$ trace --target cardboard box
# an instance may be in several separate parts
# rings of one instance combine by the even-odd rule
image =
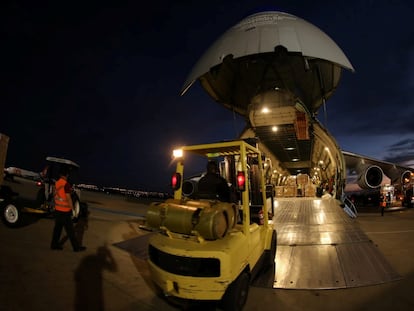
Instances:
[[[284,197],[296,197],[297,191],[297,187],[295,186],[285,186],[284,189]]]
[[[296,186],[296,176],[289,176],[286,181],[286,185],[289,186]]]
[[[297,177],[297,184],[300,185],[307,185],[309,182],[309,176],[306,174],[298,174]]]
[[[305,196],[308,197],[315,197],[316,195],[316,186],[312,184],[309,184],[305,186]]]
[[[275,193],[276,197],[283,197],[284,195],[284,187],[282,186],[276,186],[275,189]]]

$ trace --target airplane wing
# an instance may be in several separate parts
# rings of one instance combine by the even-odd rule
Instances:
[[[411,177],[414,173],[414,168],[393,163],[345,151],[341,151],[345,159],[346,166],[351,172],[354,171],[358,176],[358,185],[364,189],[374,189],[380,187],[384,174],[390,179],[393,184],[398,184],[402,186],[409,184],[411,180]]]

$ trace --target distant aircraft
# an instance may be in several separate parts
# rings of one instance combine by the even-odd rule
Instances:
[[[268,11],[254,14],[244,19],[224,33],[204,54],[194,66],[181,91],[182,96],[197,81],[214,100],[228,109],[245,117],[247,126],[240,138],[256,137],[260,148],[271,158],[273,169],[272,181],[277,185],[284,183],[288,175],[308,174],[315,185],[327,187],[335,197],[341,198],[345,191],[347,170],[358,173],[358,185],[363,189],[379,188],[385,172],[392,182],[403,183],[414,169],[342,151],[333,137],[317,118],[319,109],[324,106],[337,88],[343,69],[354,71],[353,67],[343,52],[330,37],[318,28],[304,20],[286,13],[274,11]]]
[[[342,151],[345,159],[347,170],[347,182],[344,191],[346,195],[350,198],[353,203],[361,206],[368,205],[374,205],[379,206],[382,202],[386,201],[391,205],[398,205],[412,206],[412,192],[414,184],[414,177],[413,168],[392,163],[349,152]]]

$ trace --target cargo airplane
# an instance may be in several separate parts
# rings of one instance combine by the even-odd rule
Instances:
[[[270,11],[253,14],[228,30],[206,51],[193,68],[180,92],[182,96],[198,80],[203,88],[215,101],[234,112],[244,116],[247,126],[240,138],[259,137],[259,146],[272,158],[273,172],[272,181],[277,185],[285,184],[287,175],[308,174],[316,185],[324,184],[334,191],[334,196],[340,198],[344,193],[346,183],[347,171],[355,171],[358,176],[358,185],[363,189],[374,189],[380,187],[384,174],[394,183],[406,188],[409,175],[414,169],[359,155],[341,150],[334,138],[317,118],[318,111],[334,93],[340,80],[343,69],[354,71],[353,66],[343,52],[330,37],[318,28],[302,19],[283,12]]]
[[[318,112],[325,105],[338,86],[343,70],[355,71],[351,63],[336,43],[320,29],[299,17],[279,11],[265,11],[248,16],[229,29],[211,45],[194,66],[182,88],[181,95],[185,94],[197,80],[215,102],[245,118],[246,126],[240,137],[244,139],[255,138],[257,146],[268,157],[272,167],[267,181],[277,187],[287,187],[287,183],[300,175],[308,176],[306,185],[295,183],[293,192],[282,192],[275,198],[274,223],[278,231],[278,246],[275,275],[271,286],[285,288],[327,288],[348,287],[381,283],[398,277],[370,241],[341,209],[347,203],[345,190],[348,170],[357,173],[357,183],[361,189],[379,189],[385,175],[404,190],[412,179],[413,168],[398,165],[343,151],[328,130],[317,118]],[[362,252],[369,255],[362,258],[358,255]],[[327,191],[331,199],[325,200]],[[301,198],[297,190],[301,188]]]

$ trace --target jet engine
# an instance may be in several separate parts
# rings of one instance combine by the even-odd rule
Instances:
[[[406,187],[410,185],[412,179],[412,175],[411,171],[407,171],[409,170],[405,171],[401,174],[401,183],[403,187]]]
[[[182,195],[187,198],[191,198],[192,197],[198,193],[198,183],[200,179],[204,176],[204,174],[200,174],[200,175],[187,179],[184,180],[182,186]]]
[[[359,186],[363,189],[373,189],[378,188],[381,184],[384,175],[383,171],[379,166],[375,165],[361,165],[357,170],[359,175],[358,178],[357,182]]]
[[[190,179],[183,181],[182,190],[182,192],[183,196],[187,197],[191,197],[193,194],[197,193],[198,189],[198,182],[199,178],[195,179]]]

